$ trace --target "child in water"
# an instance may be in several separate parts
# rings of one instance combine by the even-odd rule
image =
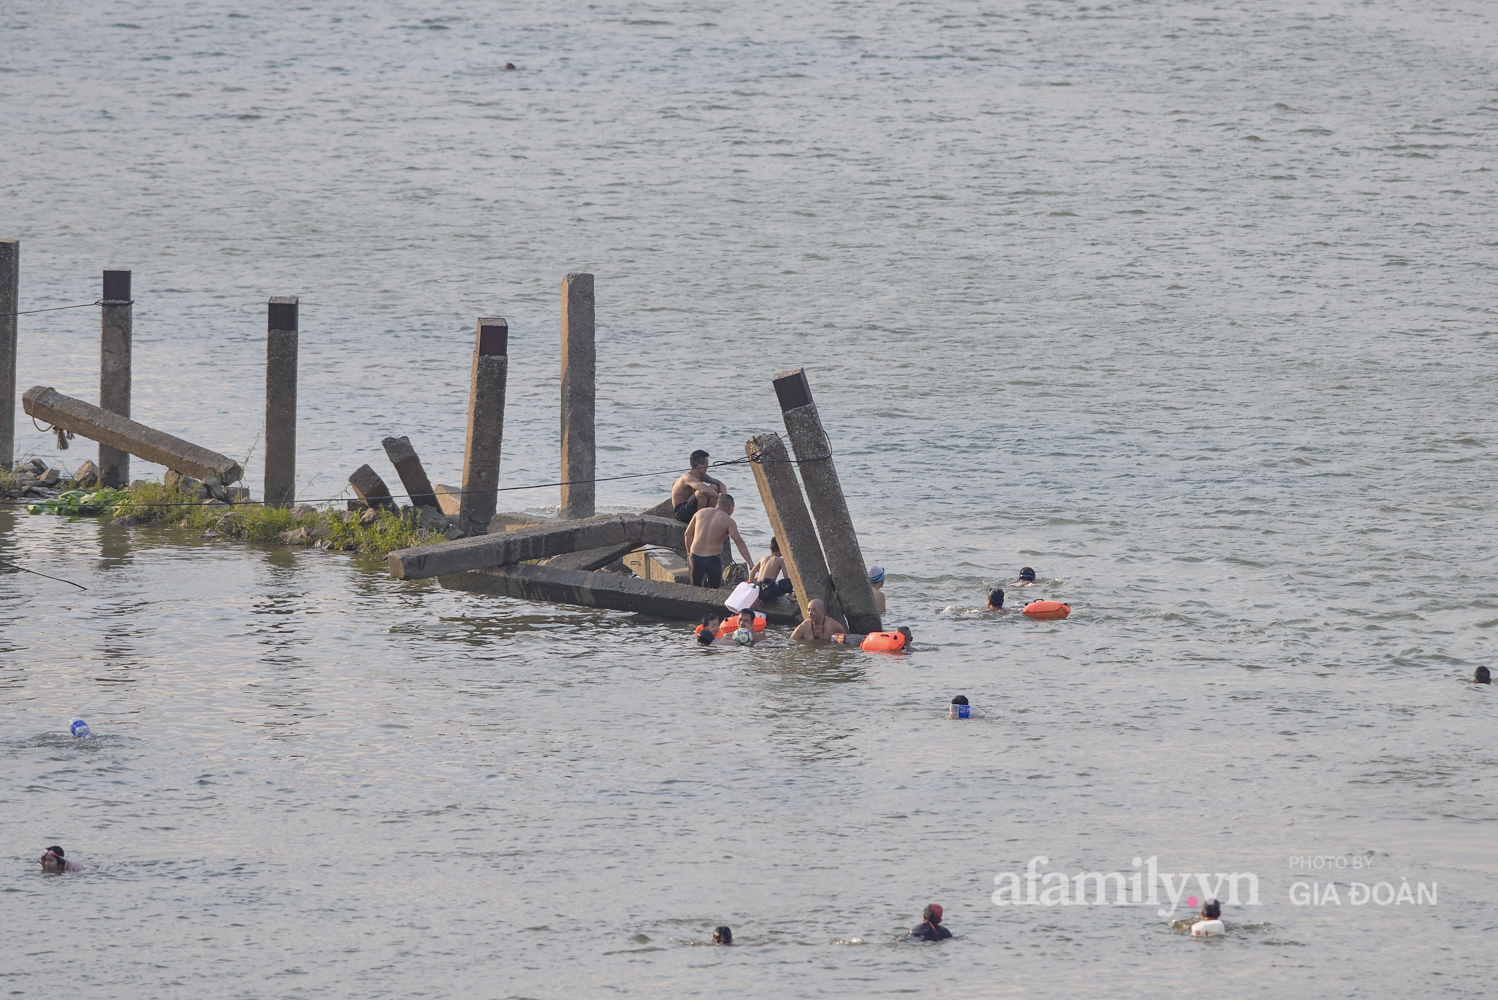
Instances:
[[[1190,932],[1194,937],[1202,937],[1221,936],[1225,934],[1227,926],[1221,919],[1221,909],[1219,901],[1212,899],[1206,901],[1202,904],[1201,919],[1191,925]]]
[[[949,710],[946,718],[954,720],[985,717],[985,712],[970,705],[968,698],[964,695],[958,695],[953,698],[949,706]]]
[[[73,861],[66,860],[64,849],[60,846],[55,845],[47,848],[45,853],[40,857],[40,863],[43,870],[49,872],[78,872],[87,870],[85,867]]]

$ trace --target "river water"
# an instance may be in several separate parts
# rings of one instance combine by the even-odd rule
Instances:
[[[1493,691],[1465,682],[1495,655],[1495,160],[1498,21],[1490,4],[1396,2],[685,4],[58,2],[10,0],[0,14],[0,234],[22,241],[22,309],[93,301],[104,267],[134,270],[136,418],[240,458],[258,490],[266,297],[301,296],[300,496],[333,499],[363,461],[393,479],[378,439],[408,433],[438,482],[458,479],[474,317],[507,316],[511,355],[502,487],[557,479],[558,281],[570,270],[598,276],[600,476],[678,467],[696,446],[732,459],[749,435],[780,428],[770,375],[806,365],[867,556],[888,568],[889,623],[911,625],[920,650],[902,657],[790,648],[783,634],[752,650],[695,648],[682,625],[392,582],[376,561],[0,512],[0,557],[86,585],[0,575],[0,985],[9,996],[171,997],[1164,996],[1478,997],[1490,992],[1498,893]],[[1231,936],[1199,942],[1170,929],[1168,905],[994,905],[995,876],[1082,872],[1253,873],[1260,902],[1227,907]],[[97,398],[97,310],[21,316],[20,382]],[[1075,614],[1050,624],[975,610],[1024,564]],[[641,510],[669,485],[664,477],[601,484],[601,510]],[[726,469],[752,549],[769,535],[751,477]],[[895,941],[935,901],[957,938],[934,948]],[[81,439],[65,454],[21,417],[20,450],[71,467],[95,452]],[[1354,882],[1433,890],[1437,902],[1353,904]],[[45,877],[34,858],[54,842],[92,871]],[[508,492],[502,508],[554,511],[555,489]],[[962,724],[941,717],[959,692],[989,713]],[[718,923],[734,927],[733,949],[702,947]],[[83,743],[63,735],[74,714],[94,727]]]

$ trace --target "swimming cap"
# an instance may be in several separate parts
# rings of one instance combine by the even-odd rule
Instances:
[[[61,859],[66,856],[62,847],[54,845],[46,849],[48,854],[52,854]]]
[[[1003,590],[997,588],[990,591],[988,596],[988,600],[991,605],[1002,608],[1005,595]]]
[[[869,566],[868,573],[868,577],[870,584],[882,582],[885,578],[885,569],[881,566],[877,565]]]
[[[1033,568],[1029,567],[1023,567],[1020,572],[1019,579],[1032,581],[1035,580],[1035,572]]]
[[[1482,684],[1491,684],[1491,677],[1489,669],[1485,666],[1478,666],[1474,673],[1474,682]]]
[[[731,929],[727,926],[719,926],[714,930],[713,942],[717,944],[732,945],[732,934]]]
[[[923,917],[934,924],[940,923],[943,915],[943,908],[937,904],[929,904],[924,910]]]

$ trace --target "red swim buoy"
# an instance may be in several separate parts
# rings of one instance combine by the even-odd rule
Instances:
[[[1027,616],[1038,619],[1047,620],[1067,618],[1071,611],[1070,605],[1060,602],[1049,600],[1042,600],[1030,603],[1024,607],[1022,613]]]

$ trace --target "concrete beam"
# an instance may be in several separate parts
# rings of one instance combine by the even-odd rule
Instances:
[[[397,579],[419,579],[523,562],[589,549],[626,546],[630,549],[646,544],[673,547],[684,545],[684,526],[673,520],[622,515],[605,515],[587,519],[559,522],[533,528],[523,528],[501,534],[489,534],[395,551],[388,555],[390,574]]]
[[[872,587],[867,580],[867,570],[830,451],[830,444],[811,394],[804,367],[779,373],[773,381],[777,396],[833,583],[847,618],[845,622],[850,632],[867,633],[883,630]]]
[[[131,414],[133,314],[130,271],[104,271],[101,310],[100,408],[126,418]],[[100,441],[99,475],[101,486],[122,488],[129,483],[129,452]]]
[[[15,402],[17,363],[17,342],[19,299],[19,269],[20,241],[12,239],[0,240],[0,468],[11,469],[14,462]]]
[[[777,540],[803,616],[807,614],[809,600],[822,599],[829,613],[838,620],[846,623],[846,613],[834,587],[816,531],[784,443],[778,434],[768,433],[751,438],[746,442],[745,449],[774,535]]]
[[[690,584],[691,573],[688,563],[673,551],[661,549],[637,550],[623,556],[623,564],[643,580],[678,583],[685,585]]]
[[[369,507],[394,509],[396,505],[386,484],[370,465],[366,464],[359,467],[348,479],[360,501]]]
[[[731,592],[731,588],[715,591],[679,584],[630,578],[611,573],[560,569],[552,566],[521,564],[439,577],[439,583],[445,589],[500,595],[523,600],[627,611],[670,620],[696,621],[706,614],[729,614],[723,603]],[[771,625],[795,625],[800,618],[789,610],[771,608],[764,611]]]
[[[408,437],[384,437],[382,444],[387,456],[396,470],[413,506],[425,506],[441,510],[437,497],[421,462]]]
[[[199,479],[217,478],[226,485],[240,480],[244,474],[238,463],[227,457],[80,400],[63,395],[52,387],[34,386],[23,395],[23,409],[27,415],[121,451]]]
[[[472,359],[470,401],[464,463],[462,494],[459,499],[459,525],[465,534],[484,534],[497,508],[497,488],[501,455],[507,372],[508,325],[502,317],[478,318],[475,347]]]
[[[266,505],[289,507],[295,504],[295,474],[299,333],[298,323],[299,297],[272,297],[268,304],[266,391],[264,501]]]
[[[567,554],[547,560],[545,564],[567,569],[596,570],[623,558],[639,547],[635,545],[621,545]],[[641,516],[648,517],[656,517],[674,520],[674,509],[669,499],[643,512]],[[685,564],[686,553],[684,548],[673,549]]]
[[[596,370],[594,276],[585,273],[566,274],[561,286],[561,461],[559,517],[565,519],[589,518],[595,514],[595,478],[596,456],[595,420]]]

